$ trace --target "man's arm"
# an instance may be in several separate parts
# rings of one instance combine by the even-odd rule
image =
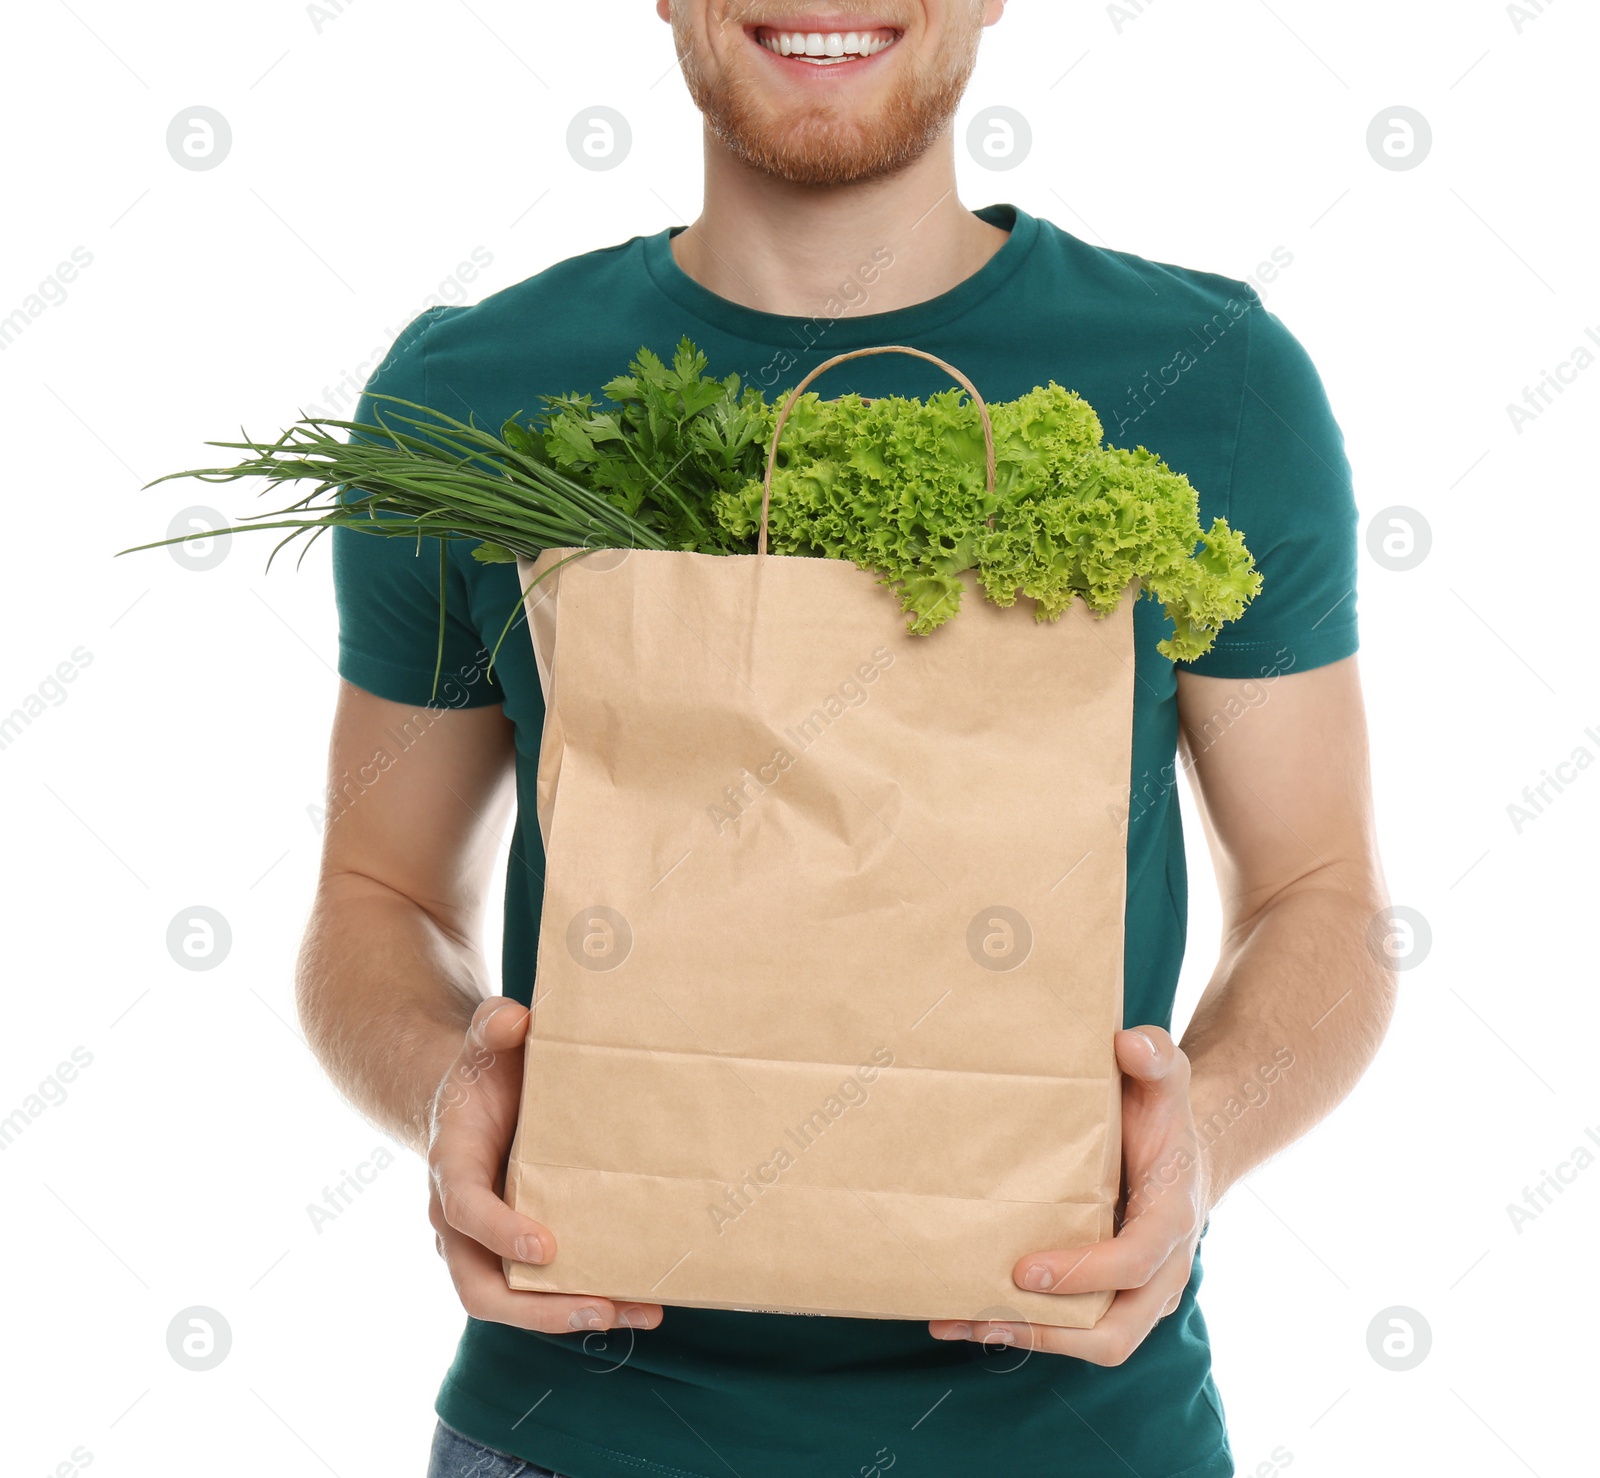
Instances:
[[[499,704],[459,710],[410,708],[341,682],[330,748],[328,816],[318,889],[296,969],[297,1003],[308,1042],[337,1085],[363,1113],[428,1158],[431,1188],[430,1218],[462,1303],[473,1317],[549,1332],[659,1323],[659,1305],[617,1305],[603,1299],[509,1290],[500,1259],[545,1262],[557,1246],[551,1230],[513,1211],[501,1198],[505,1160],[517,1119],[528,1011],[513,1000],[488,996],[489,978],[478,940],[500,832],[515,793],[513,730]]]
[[[297,964],[297,1004],[308,1041],[338,1086],[363,1113],[419,1152],[427,1145],[433,1095],[455,1059],[472,1013],[489,992],[489,974],[478,943],[495,844],[513,794],[510,726],[499,705],[460,710],[415,709],[387,701],[342,680],[330,743],[326,826],[318,888]]]
[[[1388,904],[1372,813],[1367,734],[1355,656],[1309,672],[1283,675],[1266,687],[1267,697],[1206,748],[1203,728],[1243,684],[1220,679],[1180,675],[1179,701],[1185,753],[1221,892],[1223,915],[1220,961],[1182,1039],[1191,1072],[1190,1097],[1197,1125],[1215,1135],[1209,1157],[1211,1205],[1242,1175],[1308,1131],[1343,1099],[1371,1063],[1387,1028],[1394,1005],[1395,975],[1371,945],[1373,920]],[[1227,1103],[1246,1099],[1244,1085],[1277,1066],[1267,1103],[1234,1116]]]
[[[999,1339],[1112,1366],[1124,1362],[1182,1297],[1204,1221],[1222,1194],[1256,1165],[1307,1131],[1343,1098],[1373,1058],[1393,1010],[1394,974],[1369,944],[1369,927],[1387,902],[1372,813],[1365,720],[1355,657],[1271,681],[1209,678],[1179,671],[1178,690],[1182,750],[1205,826],[1223,903],[1222,945],[1218,964],[1179,1048],[1159,1026],[1117,1032],[1114,1044],[1123,1079],[1123,1155],[1128,1204],[1120,1233],[1094,1246],[1029,1254],[1013,1270],[1019,1287],[1061,1294],[1117,1289],[1111,1308],[1092,1330],[934,1321],[930,1330],[941,1338]]]

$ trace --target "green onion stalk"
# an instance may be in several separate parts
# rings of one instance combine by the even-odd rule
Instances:
[[[440,626],[432,697],[436,696],[443,662],[448,542],[462,540],[474,543],[473,555],[484,563],[510,562],[553,547],[579,550],[536,578],[540,579],[571,559],[598,548],[669,548],[660,535],[595,491],[541,460],[530,432],[511,419],[498,435],[400,397],[374,393],[369,398],[427,414],[428,420],[391,412],[392,419],[427,431],[428,439],[392,429],[376,409],[377,424],[304,416],[273,442],[208,442],[204,444],[248,454],[234,466],[191,469],[156,477],[146,488],[177,477],[217,483],[260,477],[271,483],[315,484],[295,501],[223,529],[205,529],[124,549],[121,554],[251,530],[284,529],[291,531],[273,547],[266,568],[287,543],[306,538],[295,567],[322,533],[339,526],[371,535],[403,538],[440,540]],[[488,672],[524,601],[520,592],[490,656]]]

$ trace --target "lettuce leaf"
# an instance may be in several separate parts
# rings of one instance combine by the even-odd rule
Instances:
[[[1103,445],[1102,423],[1086,400],[1052,381],[1015,400],[989,405],[996,450],[995,490],[985,491],[983,434],[976,405],[959,388],[915,398],[843,396],[826,401],[810,390],[798,398],[785,425],[773,475],[768,546],[776,553],[842,558],[874,571],[896,592],[912,633],[928,634],[958,613],[963,590],[960,574],[971,569],[987,598],[1004,607],[1028,597],[1039,621],[1058,619],[1079,597],[1097,615],[1113,611],[1130,581],[1138,578],[1143,596],[1161,602],[1175,629],[1157,648],[1172,660],[1189,661],[1209,650],[1220,627],[1239,616],[1262,583],[1242,536],[1219,517],[1203,531],[1195,488],[1143,446],[1130,450]],[[713,494],[710,511],[734,541],[753,543],[759,523],[762,485],[758,476]]]

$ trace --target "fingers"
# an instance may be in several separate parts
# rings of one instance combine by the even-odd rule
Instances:
[[[500,1259],[472,1238],[436,1218],[437,1241],[463,1308],[473,1318],[546,1333],[557,1334],[625,1327],[654,1328],[661,1322],[663,1311],[661,1305],[631,1302],[618,1303],[602,1297],[519,1291],[508,1289]]]
[[[1116,1294],[1105,1316],[1090,1330],[1068,1330],[1026,1323],[934,1321],[929,1328],[939,1338],[998,1339],[1026,1348],[1071,1355],[1102,1365],[1122,1364],[1161,1318],[1178,1307],[1190,1276],[1198,1224],[1195,1197],[1185,1162],[1175,1161],[1179,1173],[1174,1181],[1163,1180],[1164,1194],[1130,1197],[1129,1214],[1119,1235],[1091,1246],[1029,1254],[1014,1265],[1013,1280],[1021,1288],[1060,1296],[1112,1290]],[[1144,1145],[1140,1135],[1129,1140],[1130,1119],[1124,1115],[1124,1147],[1130,1183],[1148,1167],[1137,1162],[1156,1157],[1183,1123],[1190,1122],[1188,1058],[1163,1027],[1146,1025],[1116,1033],[1112,1043],[1124,1080],[1125,1102],[1146,1132],[1154,1131],[1154,1145]]]
[[[520,1089],[523,1046],[531,1016],[527,1008],[507,997],[489,997],[479,1003],[470,1021],[458,1057],[441,1088],[438,1110],[471,1100],[478,1086]]]
[[[432,1201],[445,1225],[471,1238],[496,1256],[534,1264],[547,1262],[556,1252],[554,1233],[537,1221],[513,1209],[496,1192],[478,1164],[458,1162],[447,1153],[431,1168],[434,1190]]]
[[[555,1254],[556,1242],[549,1230],[506,1204],[496,1189],[510,1146],[520,1092],[521,1060],[515,1049],[525,1035],[529,1012],[519,1004],[501,996],[481,1001],[464,1036],[462,1051],[436,1102],[428,1158],[434,1200],[444,1224],[472,1238],[496,1256],[531,1263],[543,1263]]]
[[[1012,1277],[1017,1286],[1031,1291],[1061,1295],[1110,1290],[1129,1290],[1145,1286],[1174,1255],[1187,1250],[1191,1258],[1203,1222],[1191,1191],[1175,1184],[1158,1195],[1143,1197],[1114,1237],[1077,1248],[1045,1250],[1027,1254],[1014,1265]]]
[[[457,1057],[439,1084],[431,1104],[430,1141],[451,1125],[467,1119],[477,1133],[493,1127],[493,1138],[508,1141],[515,1124],[522,1074],[522,1047],[531,1013],[523,1006],[504,997],[491,997],[480,1003],[466,1029]]]
[[[1109,1290],[1130,1290],[1145,1287],[1176,1253],[1191,1245],[1197,1228],[1193,1201],[1184,1194],[1173,1194],[1157,1200],[1126,1222],[1119,1236],[1084,1247],[1031,1253],[1018,1261],[1013,1270],[1013,1279],[1020,1288],[1059,1295]]]
[[[429,1153],[429,1217],[438,1251],[449,1271],[462,1307],[474,1318],[552,1334],[622,1328],[651,1329],[661,1322],[661,1305],[507,1288],[503,1259],[540,1264],[555,1256],[555,1236],[547,1227],[507,1205],[496,1190],[515,1126],[522,1074],[522,1044],[528,1034],[529,1009],[508,997],[491,997],[479,1002],[462,1040],[461,1053],[437,1096]]]
[[[462,1089],[469,1089],[485,1076],[497,1072],[502,1077],[513,1075],[520,1079],[521,1049],[531,1017],[527,1008],[507,997],[499,996],[485,998],[476,1008],[469,1023],[456,1064],[446,1081],[454,1097],[460,1097]]]
[[[445,1261],[463,1308],[474,1318],[552,1334],[626,1327],[654,1328],[664,1315],[660,1305],[577,1295],[512,1290],[507,1285],[502,1259],[539,1264],[555,1256],[556,1244],[552,1231],[508,1205],[496,1191],[516,1123],[522,1073],[521,1047],[531,1018],[526,1007],[506,997],[491,997],[479,1003],[465,1033],[460,1055],[436,1096],[428,1158],[432,1192],[429,1211],[439,1253]]]
[[[502,1050],[520,1043],[525,1036],[530,1014],[527,1008],[507,996],[486,997],[474,1011],[468,1031],[470,1041],[495,1050]]]
[[[1188,1059],[1166,1031],[1159,1026],[1143,1025],[1136,1028],[1119,1031],[1114,1035],[1113,1044],[1119,1067],[1125,1076],[1142,1083],[1163,1084],[1169,1091],[1186,1093],[1188,1084]]]
[[[1125,1291],[1145,1288],[1180,1250],[1191,1248],[1201,1223],[1197,1210],[1194,1157],[1186,1147],[1190,1123],[1188,1058],[1164,1029],[1153,1025],[1117,1032],[1113,1045],[1125,1077],[1132,1080],[1135,1097],[1123,1120],[1125,1168],[1129,1191],[1126,1221],[1116,1237],[1084,1247],[1036,1252],[1019,1259],[1013,1270],[1013,1281],[1023,1289],[1061,1295],[1110,1290]],[[1135,1114],[1144,1133],[1132,1134]]]
[[[1179,1308],[1190,1274],[1190,1258],[1175,1255],[1144,1286],[1117,1293],[1105,1315],[1092,1329],[1079,1330],[1027,1323],[931,1321],[930,1332],[939,1339],[969,1339],[975,1342],[1009,1344],[1021,1349],[1071,1356],[1099,1366],[1123,1365],[1142,1344],[1159,1320]]]

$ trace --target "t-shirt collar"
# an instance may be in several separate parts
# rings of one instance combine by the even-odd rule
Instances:
[[[880,343],[907,342],[972,310],[1015,274],[1032,250],[1038,235],[1038,220],[1010,202],[978,207],[973,214],[1009,232],[1008,238],[981,268],[948,290],[922,302],[880,312],[871,312],[871,283],[854,282],[866,299],[862,307],[849,306],[844,282],[838,297],[844,309],[837,317],[776,314],[748,307],[710,291],[683,271],[672,254],[670,238],[687,228],[674,225],[643,239],[645,265],[655,285],[662,293],[700,320],[739,338],[786,348],[825,346],[830,352]],[[880,275],[894,271],[892,262],[879,269]],[[863,264],[869,272],[875,263]]]

